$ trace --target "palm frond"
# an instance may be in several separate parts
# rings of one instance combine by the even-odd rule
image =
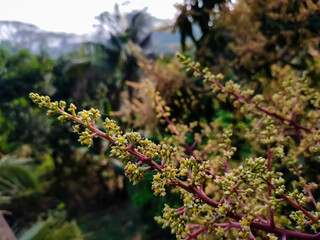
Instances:
[[[49,219],[44,220],[40,220],[37,222],[30,228],[26,230],[19,234],[19,240],[57,240],[55,239],[64,240],[80,240],[85,239],[75,221],[67,222],[63,220],[51,217],[47,218]]]
[[[36,178],[34,174],[30,165],[31,160],[27,158],[20,158],[13,155],[8,155],[0,158],[0,196],[7,197],[15,197],[21,194],[28,192],[35,191],[39,189],[39,183]]]

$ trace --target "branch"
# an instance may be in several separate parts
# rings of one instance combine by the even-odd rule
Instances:
[[[283,193],[280,194],[280,195],[284,201],[288,202],[288,203],[296,209],[299,210],[314,223],[318,223],[318,218],[314,216],[300,205],[295,201],[292,200],[287,196]],[[276,190],[276,186],[268,181],[270,180],[263,179],[268,185],[269,186],[274,190]]]
[[[177,129],[174,124],[165,113],[167,112],[163,109],[163,107],[159,101],[156,95],[154,98],[154,99],[158,107],[159,107],[162,114],[172,131],[176,136],[180,136],[181,134]],[[190,154],[192,156],[196,159],[200,159],[199,158],[194,152],[193,149],[195,146],[197,142],[196,141],[191,145],[193,146],[189,146],[185,141],[183,145],[184,145],[186,149]]]
[[[313,128],[309,128],[305,126],[301,125],[291,118],[292,119],[287,118],[269,110],[267,108],[260,106],[255,102],[248,98],[239,94],[232,90],[228,91],[227,92],[226,87],[213,78],[209,80],[215,85],[222,91],[225,92],[230,95],[234,96],[237,100],[242,100],[248,104],[253,105],[259,110],[269,116],[288,123],[294,127],[305,131],[311,133]],[[194,67],[191,67],[193,71],[197,72],[199,75],[205,78],[205,73]]]
[[[194,232],[190,234],[189,234],[187,238],[184,239],[186,240],[197,239],[198,235],[199,235],[206,230],[206,227],[203,227]]]
[[[311,199],[313,204],[315,207],[316,208],[317,208],[317,204],[315,199],[311,191],[311,189],[306,185],[308,184],[301,183],[301,184],[306,190]],[[301,176],[299,172],[299,171],[295,165],[294,168],[294,169],[298,177],[301,178]]]

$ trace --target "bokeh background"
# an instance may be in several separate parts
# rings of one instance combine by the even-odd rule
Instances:
[[[158,119],[146,92],[146,78],[150,81],[172,109],[172,116],[183,123],[195,121],[210,121],[219,117],[226,126],[230,123],[248,124],[244,120],[233,114],[231,104],[227,102],[220,104],[204,86],[201,79],[190,76],[174,57],[176,52],[184,53],[208,67],[214,74],[223,73],[225,78],[253,88],[268,98],[270,89],[277,81],[293,72],[306,74],[312,79],[312,83],[317,89],[319,80],[320,7],[317,0],[289,0],[275,1],[253,0],[234,0],[136,1],[22,1],[3,1],[0,12],[0,208],[4,220],[1,225],[12,239],[107,239],[111,240],[174,239],[169,230],[163,229],[153,221],[153,216],[160,215],[165,202],[174,205],[180,203],[178,195],[172,193],[164,198],[155,197],[151,190],[152,173],[148,175],[135,187],[125,179],[122,164],[119,160],[109,157],[109,143],[96,139],[91,149],[81,145],[69,124],[62,124],[53,117],[49,117],[28,99],[29,92],[49,95],[52,99],[72,102],[80,109],[95,107],[101,110],[102,118],[114,118],[124,130],[138,131],[158,143],[167,136],[164,124]],[[251,153],[250,147],[238,141],[238,158],[243,159]],[[193,135],[188,135],[186,141],[193,142]]]

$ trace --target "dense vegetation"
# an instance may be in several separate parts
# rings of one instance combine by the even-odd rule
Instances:
[[[116,8],[115,14],[103,13],[99,16],[102,30],[105,24],[111,29],[111,38],[104,43],[85,43],[81,50],[54,60],[44,53],[36,56],[24,50],[12,55],[2,50],[0,57],[0,206],[8,222],[22,239],[66,239],[132,239],[140,235],[142,239],[167,239],[171,237],[167,231],[161,231],[150,219],[157,214],[156,221],[164,227],[168,227],[177,239],[319,239],[320,216],[319,167],[319,62],[320,5],[316,0],[288,0],[268,2],[261,0],[240,0],[235,3],[223,0],[193,0],[177,6],[179,14],[173,27],[181,35],[181,48],[184,55],[156,57],[149,52],[151,34],[147,16],[142,13],[136,13],[124,18]],[[122,199],[129,199],[136,208],[126,208],[127,213],[140,213],[142,218],[134,219],[136,226],[112,229],[110,221],[104,220],[106,236],[99,235],[89,226],[101,224],[96,215],[103,219],[102,213],[120,199],[120,207],[129,203]],[[58,120],[48,117],[27,98],[31,91],[30,98],[40,106],[48,109],[48,115],[58,114]],[[125,180],[125,176],[137,186],[133,186]],[[79,134],[79,143],[72,131]],[[146,221],[149,225],[145,228],[140,228]]]

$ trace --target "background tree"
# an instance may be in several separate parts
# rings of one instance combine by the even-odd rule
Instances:
[[[317,20],[319,17],[319,5],[318,1],[287,1],[275,2],[268,4],[263,1],[240,0],[235,3],[228,1],[187,1],[178,8],[183,9],[178,17],[176,25],[182,32],[187,31],[182,28],[186,25],[189,30],[190,26],[194,28],[199,27],[201,31],[200,36],[195,45],[196,49],[195,55],[197,59],[204,64],[208,65],[217,72],[221,70],[233,77],[237,76],[242,79],[244,78],[248,80],[256,75],[263,74],[268,77],[272,77],[271,68],[273,64],[289,65],[293,68],[300,70],[306,70],[315,60],[315,52],[318,51],[319,43],[317,37],[319,34],[319,25]],[[186,19],[186,24],[179,27],[179,17]]]
[[[100,103],[102,98],[107,99],[113,111],[119,111],[122,103],[121,96],[126,88],[125,81],[137,82],[139,79],[139,69],[134,55],[132,54],[129,43],[135,44],[142,48],[146,55],[152,54],[151,49],[151,33],[150,17],[145,11],[139,11],[125,15],[120,12],[118,5],[115,5],[114,13],[104,12],[95,18],[100,22],[97,26],[98,31],[97,35],[105,37],[105,42],[89,42],[83,45],[81,54],[77,57],[72,57],[66,74],[78,79],[74,84],[76,91],[72,91],[76,99],[84,101],[83,93],[88,91],[90,99],[99,99]],[[133,95],[133,89],[129,86],[128,90],[129,100]]]

